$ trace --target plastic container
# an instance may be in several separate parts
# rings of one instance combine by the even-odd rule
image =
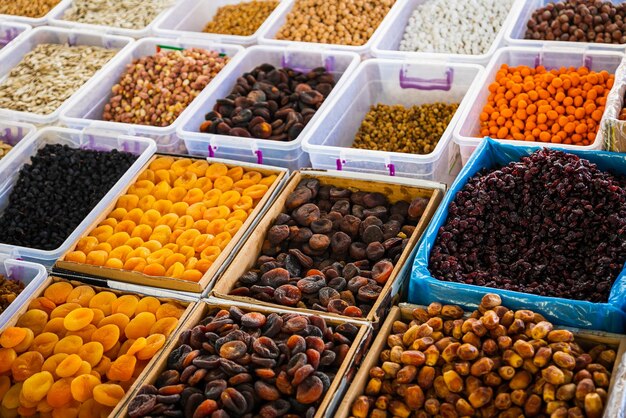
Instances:
[[[19,152],[19,147],[28,141],[25,141],[35,134],[36,130],[35,126],[30,124],[15,122],[8,122],[0,121],[0,141],[10,145],[13,147],[5,157],[0,160],[0,172],[5,164],[10,158],[13,152]]]
[[[0,255],[0,274],[6,278],[19,281],[24,284],[24,288],[14,301],[0,314],[0,327],[3,327],[17,311],[23,305],[27,302],[34,291],[47,279],[48,275],[46,269],[43,265],[33,263],[15,259],[7,255]]]
[[[122,54],[116,62],[94,80],[94,85],[92,89],[82,91],[73,102],[60,116],[62,123],[72,128],[91,128],[106,131],[148,137],[156,141],[160,152],[166,152],[179,153],[185,149],[181,147],[180,139],[176,135],[176,130],[184,116],[212,85],[221,84],[224,80],[229,68],[233,67],[239,60],[238,55],[244,50],[242,46],[221,44],[203,40],[181,39],[177,40],[161,38],[146,38],[137,42]],[[129,64],[142,57],[156,54],[159,46],[168,46],[178,48],[188,48],[195,47],[218,51],[232,57],[230,61],[207,86],[203,92],[181,114],[174,123],[166,127],[159,127],[135,124],[129,124],[110,121],[103,121],[101,117],[105,106],[109,101],[112,95],[111,89],[117,83]]]
[[[403,2],[398,2],[401,6],[397,13],[395,13],[382,32],[372,46],[372,52],[373,56],[382,58],[405,59],[429,59],[444,60],[450,62],[459,62],[474,63],[486,65],[495,53],[503,44],[505,30],[516,17],[526,0],[515,0],[507,17],[503,23],[502,27],[496,36],[490,48],[483,54],[479,55],[461,54],[417,52],[401,51],[398,49],[400,43],[403,38],[407,24],[414,10],[421,4],[425,3],[428,0],[408,0]]]
[[[405,1],[397,0],[366,43],[359,46],[354,46],[338,44],[326,44],[275,39],[275,35],[282,27],[285,24],[287,16],[292,9],[297,0],[287,0],[288,4],[279,13],[275,15],[273,20],[266,26],[259,31],[259,38],[258,43],[262,45],[279,46],[285,47],[290,46],[301,50],[306,49],[329,49],[354,52],[366,57],[371,55],[372,47],[380,36],[385,32],[387,27],[395,20],[396,15],[400,13],[402,8],[401,4]]]
[[[123,50],[133,42],[132,38],[69,30],[67,29],[48,27],[40,27],[29,32],[23,37],[9,45],[0,52],[0,80],[4,80],[13,68],[21,62],[24,56],[40,44],[54,44],[87,45]],[[0,119],[28,122],[37,125],[49,125],[57,122],[61,112],[69,106],[82,91],[90,91],[97,76],[116,62],[120,56],[119,52],[98,71],[69,98],[53,112],[45,115],[29,112],[12,110],[0,108]]]
[[[195,101],[182,121],[178,130],[179,136],[183,138],[190,155],[207,155],[216,157],[284,167],[294,170],[309,166],[308,156],[301,148],[301,144],[308,137],[315,134],[314,128],[322,113],[333,99],[350,74],[358,66],[359,56],[352,52],[324,50],[300,50],[266,46],[254,46],[246,50],[241,59],[229,69],[225,79],[220,83],[213,83],[208,91]],[[235,85],[238,77],[264,63],[268,63],[278,67],[290,67],[300,71],[307,71],[315,67],[324,66],[334,75],[337,82],[336,86],[295,141],[286,142],[201,133],[198,128],[204,120],[204,115],[212,109],[218,99],[228,96]]]
[[[112,201],[129,182],[156,151],[156,145],[151,139],[128,136],[115,135],[94,131],[81,131],[64,128],[50,127],[41,130],[28,139],[9,155],[3,169],[0,172],[0,215],[6,207],[22,166],[30,163],[31,157],[47,144],[64,144],[74,148],[79,148],[103,151],[109,151],[115,149],[126,151],[138,155],[137,159],[127,171],[91,211],[86,217],[66,239],[61,246],[53,250],[43,250],[0,243],[0,253],[10,254],[27,260],[40,262],[47,266],[51,266],[87,228],[93,221]]]
[[[26,24],[30,25],[34,27],[39,26],[47,25],[51,15],[55,13],[58,10],[65,7],[70,4],[72,0],[61,0],[58,4],[49,11],[45,16],[37,18],[15,15],[4,14],[0,14],[0,21],[4,21],[17,22]],[[13,0],[2,0],[9,2]]]
[[[248,36],[244,36],[210,33],[206,33],[202,32],[207,23],[211,21],[219,8],[223,6],[249,2],[251,0],[182,0],[173,7],[159,17],[154,23],[154,31],[157,36],[168,37],[176,37],[183,36],[188,38],[209,39],[218,42],[222,42],[247,46],[256,44],[258,39],[259,33],[269,25],[281,11],[289,6],[290,0],[282,0],[261,26],[257,30],[254,34]]]
[[[371,172],[440,181],[450,183],[459,170],[458,151],[452,140],[452,132],[463,108],[469,104],[463,97],[475,87],[475,82],[485,70],[476,64],[447,64],[417,61],[407,62],[384,59],[372,59],[362,62],[318,119],[313,135],[308,137],[303,143],[303,149],[308,152],[313,168]],[[435,102],[460,103],[459,107],[432,153],[424,155],[350,148],[363,119],[371,106],[379,103],[390,105],[400,104],[407,107]]]
[[[13,41],[22,37],[29,31],[32,29],[30,25],[18,23],[10,22],[4,22],[0,21],[0,49],[4,48]]]
[[[495,75],[503,63],[512,66],[524,65],[532,67],[543,65],[548,69],[572,66],[576,67],[585,66],[592,70],[597,71],[606,70],[613,75],[623,59],[623,53],[603,51],[595,51],[573,48],[530,48],[508,47],[499,50],[488,65],[483,77],[477,82],[478,86],[468,98],[470,104],[464,109],[459,122],[454,131],[454,139],[460,146],[461,157],[463,166],[482,139],[478,137],[480,125],[479,116],[489,97],[488,85],[495,79]],[[527,146],[531,145],[551,147],[555,145],[561,148],[576,150],[598,150],[603,148],[602,135],[599,129],[594,143],[586,146],[507,140],[497,139],[509,144]],[[603,126],[601,121],[598,126]]]
[[[504,37],[505,42],[507,46],[528,47],[546,46],[553,47],[566,47],[571,46],[581,48],[605,50],[609,50],[617,52],[623,52],[626,48],[626,44],[608,44],[588,42],[571,42],[524,39],[528,21],[531,17],[534,11],[550,3],[562,2],[564,0],[530,0],[523,3],[516,18],[511,20],[505,30]],[[602,0],[615,4],[624,3],[624,0]]]
[[[535,311],[542,314],[552,323],[573,327],[620,333],[626,332],[626,268],[624,268],[614,282],[607,302],[601,303],[531,294],[522,292],[455,282],[442,281],[433,277],[428,269],[430,256],[440,228],[444,225],[448,217],[450,205],[459,191],[464,187],[470,178],[485,169],[494,169],[515,162],[539,149],[539,146],[517,146],[492,140],[488,138],[480,144],[451,187],[438,208],[420,242],[414,261],[409,286],[408,299],[409,303],[427,304],[433,301],[459,305],[467,309],[475,309],[480,303],[481,298],[487,293],[496,293],[501,296],[504,306],[514,310],[531,308]],[[555,148],[575,154],[597,165],[599,169],[622,175],[626,174],[626,159],[621,154],[589,150]]]
[[[126,36],[138,39],[154,35],[154,27],[157,20],[164,14],[172,8],[169,7],[164,10],[155,17],[150,24],[143,28],[139,29],[130,29],[104,25],[91,24],[72,21],[63,19],[65,13],[71,6],[74,0],[69,0],[60,7],[55,8],[49,15],[49,24],[55,26],[63,27],[80,30],[85,30],[96,31],[100,33],[111,34]],[[175,4],[179,0],[172,0]]]

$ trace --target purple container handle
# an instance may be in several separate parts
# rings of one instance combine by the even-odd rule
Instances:
[[[215,158],[215,151],[212,145],[210,143],[208,146],[208,154],[210,158]]]
[[[391,176],[395,176],[396,174],[395,168],[395,164],[391,163],[390,162],[387,166],[389,170],[389,175]]]
[[[263,163],[263,154],[262,150],[255,150],[254,153],[257,157],[257,164],[262,165]]]
[[[435,90],[449,91],[452,86],[454,76],[454,72],[453,68],[448,68],[446,69],[444,78],[440,79],[425,79],[417,77],[408,77],[406,68],[401,68],[399,74],[400,87],[404,89],[412,88],[414,89],[430,91]]]
[[[336,167],[337,171],[342,171],[343,169],[343,164],[346,162],[339,158],[337,159],[336,160]]]
[[[291,64],[291,58],[287,54],[283,54],[281,61],[281,68],[288,68],[302,73],[306,73],[311,72],[312,68],[296,66]],[[332,73],[334,69],[335,65],[335,56],[327,56],[324,60],[324,66],[327,72]]]

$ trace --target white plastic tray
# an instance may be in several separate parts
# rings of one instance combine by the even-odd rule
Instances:
[[[63,110],[70,106],[74,99],[83,91],[90,92],[97,75],[103,72],[118,60],[121,52],[132,44],[132,38],[108,35],[102,35],[95,33],[74,31],[68,29],[48,27],[40,27],[29,32],[0,51],[0,82],[3,82],[13,68],[21,62],[24,56],[38,45],[46,43],[53,44],[87,45],[98,46],[121,50],[69,98],[53,112],[45,115],[29,112],[12,110],[0,108],[0,118],[7,120],[23,121],[39,125],[47,125],[55,123]]]
[[[397,0],[366,43],[359,46],[354,46],[338,44],[326,44],[275,39],[275,35],[282,27],[285,24],[287,16],[297,0],[286,0],[288,3],[281,9],[280,13],[275,15],[273,20],[258,33],[259,38],[258,43],[262,45],[279,46],[289,46],[301,49],[329,49],[354,52],[366,57],[371,55],[372,46],[374,45],[378,37],[383,35],[389,25],[392,24],[398,14],[401,13],[402,4],[408,0]]]
[[[475,82],[485,71],[480,65],[455,63],[447,64],[424,61],[402,61],[383,59],[373,59],[362,62],[325,110],[320,116],[314,129],[315,135],[307,138],[303,143],[303,149],[308,152],[314,169],[337,169],[403,176],[450,183],[459,172],[461,165],[458,159],[458,148],[452,141],[452,131],[468,101],[466,97],[476,86]],[[390,105],[400,104],[407,107],[435,102],[460,103],[459,107],[432,153],[424,155],[350,148],[363,119],[371,106],[379,103]]]
[[[168,37],[178,37],[182,36],[188,38],[210,39],[214,41],[247,46],[256,44],[258,39],[259,33],[269,26],[272,22],[283,10],[289,6],[289,0],[280,0],[279,4],[254,34],[247,36],[243,36],[209,33],[202,32],[207,23],[211,21],[219,8],[223,6],[248,2],[251,0],[182,0],[173,7],[159,17],[154,23],[154,32],[157,36]]]
[[[0,21],[0,49],[2,49],[17,39],[24,37],[26,33],[30,31],[32,28],[31,26],[26,24],[3,21]]]
[[[74,0],[65,1],[61,7],[57,7],[53,11],[49,13],[49,24],[51,25],[81,30],[87,30],[96,31],[100,33],[111,34],[126,36],[138,39],[154,35],[154,27],[158,19],[170,10],[171,10],[171,7],[164,10],[155,17],[150,24],[143,28],[139,29],[129,29],[111,26],[91,24],[78,22],[63,19],[66,10],[70,8]],[[180,0],[172,0],[177,2]]]
[[[528,21],[535,10],[548,4],[558,2],[563,0],[529,0],[524,2],[515,19],[511,20],[506,28],[504,36],[505,42],[507,46],[528,47],[548,46],[551,47],[567,47],[569,46],[581,48],[608,50],[619,52],[624,52],[626,49],[626,45],[622,44],[608,44],[585,42],[587,43],[579,42],[549,41],[543,40],[530,40],[524,39]],[[626,0],[602,0],[609,1],[614,4],[624,3]]]
[[[308,137],[315,134],[314,126],[324,110],[359,62],[359,56],[351,52],[326,50],[301,50],[268,46],[255,46],[247,49],[238,63],[230,67],[223,82],[212,84],[202,97],[195,101],[182,121],[178,130],[179,136],[183,139],[190,155],[207,155],[223,158],[289,168],[293,170],[309,166],[308,155],[301,149],[301,143]],[[217,100],[228,96],[235,85],[238,77],[264,63],[268,63],[277,67],[289,67],[300,70],[310,69],[324,65],[335,77],[337,84],[315,115],[300,134],[296,140],[288,142],[274,141],[203,133],[199,133],[199,127],[204,120],[204,115],[212,110]]]
[[[116,149],[136,154],[138,158],[127,171],[91,211],[59,248],[52,250],[43,250],[4,244],[0,243],[0,252],[33,261],[37,261],[47,266],[51,266],[87,228],[93,221],[112,201],[117,195],[140,170],[156,151],[156,145],[151,139],[128,136],[115,135],[94,131],[81,131],[64,128],[48,127],[39,131],[21,144],[19,148],[7,156],[8,160],[0,172],[0,214],[8,204],[9,198],[23,165],[30,163],[30,159],[43,147],[47,144],[64,144],[75,148],[79,148],[106,151]]]
[[[401,5],[398,11],[384,28],[379,37],[377,37],[372,47],[372,52],[373,56],[382,58],[405,59],[430,59],[443,60],[449,62],[460,62],[475,63],[483,65],[487,64],[498,48],[502,46],[505,29],[509,25],[511,21],[514,21],[525,1],[526,0],[515,0],[509,13],[502,27],[496,36],[490,48],[485,53],[480,55],[435,53],[400,51],[398,48],[400,43],[403,38],[408,21],[417,6],[426,2],[428,0],[406,0],[397,2]]]
[[[238,63],[240,53],[244,51],[243,47],[236,45],[227,45],[204,40],[188,39],[144,38],[122,53],[117,60],[96,78],[92,89],[83,91],[76,96],[76,100],[61,113],[60,118],[61,122],[71,128],[91,128],[111,132],[148,137],[153,139],[157,142],[160,152],[179,152],[184,151],[180,140],[176,135],[176,130],[184,116],[196,102],[200,101],[204,94],[211,86],[220,84],[224,81],[227,71]],[[197,47],[220,52],[230,56],[231,60],[205,88],[203,92],[181,114],[174,123],[166,127],[159,127],[135,124],[129,124],[102,120],[103,109],[109,101],[112,94],[111,89],[119,80],[129,64],[142,57],[155,54],[159,45],[183,48]]]
[[[584,49],[566,48],[530,48],[508,47],[499,50],[489,64],[483,76],[478,82],[477,87],[468,99],[470,104],[463,111],[461,118],[454,131],[454,139],[460,146],[463,166],[483,138],[478,137],[480,128],[479,116],[489,96],[488,85],[495,79],[495,75],[503,63],[512,66],[525,65],[533,67],[542,65],[549,69],[574,66],[575,67],[586,66],[592,70],[597,71],[606,70],[613,75],[623,59],[623,54],[615,52],[603,51],[592,51]],[[513,145],[556,146],[563,148],[582,150],[601,150],[603,146],[601,131],[599,130],[594,143],[587,146],[508,140],[494,138]],[[601,121],[598,126],[603,126]]]
[[[38,18],[34,18],[23,16],[3,14],[0,14],[0,21],[7,21],[23,23],[33,26],[40,26],[48,24],[51,15],[60,9],[67,6],[73,0],[61,0],[58,4],[49,11],[45,16]],[[13,1],[11,0],[1,0],[4,1]]]
[[[20,147],[24,145],[30,137],[34,135],[36,131],[35,126],[30,124],[17,122],[12,122],[0,121],[0,141],[7,143],[13,147],[5,157],[0,160],[0,172],[10,158],[13,152],[19,153]]]
[[[41,284],[47,279],[48,275],[46,268],[42,265],[16,259],[6,255],[0,255],[0,274],[9,279],[20,281],[24,284],[24,288],[14,301],[0,314],[0,327],[3,327],[28,300]]]

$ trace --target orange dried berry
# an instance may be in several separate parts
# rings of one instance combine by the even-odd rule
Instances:
[[[99,243],[104,242],[112,235],[114,231],[114,227],[110,225],[100,225],[93,230],[91,231],[90,236],[95,237],[98,241]]]
[[[66,335],[71,336],[79,336],[83,341],[87,341],[91,340],[91,337],[96,330],[97,328],[96,326],[90,323],[85,327],[79,330],[75,331],[68,331]]]
[[[96,386],[93,390],[93,394],[94,400],[102,405],[106,406],[115,407],[124,396],[124,389],[120,385],[114,384],[101,384]]]
[[[176,328],[178,324],[178,319],[171,317],[163,318],[159,320],[150,328],[149,333],[150,335],[155,334],[162,334],[168,337]]]
[[[0,373],[4,373],[11,370],[11,366],[17,357],[17,353],[11,348],[0,348]]]
[[[101,384],[101,380],[92,375],[88,374],[83,374],[73,379],[71,383],[70,388],[72,396],[76,401],[81,402],[85,402],[93,397],[93,390],[97,385]]]
[[[70,403],[73,399],[71,392],[71,378],[63,378],[56,381],[51,387],[47,394],[46,398],[47,402],[51,407],[56,408],[60,408]]]
[[[64,321],[64,327],[69,331],[77,331],[82,329],[90,325],[94,316],[94,312],[88,308],[81,307],[70,312],[65,316]]]
[[[101,343],[96,341],[92,341],[87,343],[80,347],[77,354],[82,360],[87,362],[92,368],[96,367],[103,357],[104,349]]]
[[[145,347],[144,347],[136,353],[137,360],[148,360],[152,358],[165,344],[166,340],[165,336],[161,334],[153,334],[145,339],[146,343]]]
[[[127,211],[129,211],[137,207],[138,201],[139,201],[139,197],[133,194],[127,194],[123,195],[117,200],[116,205],[117,208],[122,208],[126,210]]]
[[[76,354],[71,354],[59,363],[55,371],[56,375],[62,378],[69,377],[73,375],[78,371],[81,366],[82,360],[80,356]]]
[[[123,382],[127,381],[131,379],[133,375],[137,361],[137,359],[131,355],[125,354],[118,357],[111,365],[107,373],[107,378],[112,381],[118,381]]]
[[[103,250],[95,250],[87,254],[86,260],[86,264],[88,264],[96,266],[103,266],[106,262],[108,258],[108,252]]]
[[[55,346],[54,350],[54,354],[63,353],[68,354],[76,354],[79,350],[83,343],[83,341],[81,337],[74,335],[68,335],[60,340]]]
[[[126,328],[124,332],[127,338],[132,339],[136,339],[140,337],[145,337],[149,335],[151,328],[158,322],[154,313],[148,312],[141,312],[134,318],[130,322]]]
[[[180,306],[170,302],[162,304],[159,308],[156,313],[156,319],[158,320],[170,317],[178,319],[181,317],[184,312],[184,309],[180,307]]]
[[[30,309],[22,315],[19,318],[16,324],[16,326],[30,329],[35,335],[39,335],[45,327],[48,321],[49,314],[43,310],[37,309]]]
[[[57,305],[65,303],[69,294],[70,294],[73,289],[73,287],[70,283],[66,282],[56,282],[47,287],[44,292],[43,296],[47,298]]]
[[[45,297],[39,297],[32,300],[29,305],[29,309],[38,309],[43,311],[49,314],[56,308],[56,304],[47,298]]]
[[[120,334],[120,330],[116,325],[112,324],[108,324],[98,328],[92,335],[92,341],[101,343],[105,352],[111,350],[119,340]]]
[[[34,334],[32,330],[27,328],[26,329],[26,335],[24,339],[19,344],[12,348],[18,353],[21,353],[27,351],[30,347],[31,346],[33,341],[34,341]]]
[[[132,356],[147,346],[147,339],[143,337],[139,337],[138,339],[134,340],[127,340],[125,343],[130,341],[131,342],[129,346],[124,352],[124,354],[127,354]]]
[[[99,309],[103,312],[105,316],[111,315],[112,311],[111,307],[113,302],[118,298],[114,293],[107,291],[102,291],[95,294],[92,298],[89,303],[89,308],[95,308]]]
[[[44,328],[43,333],[49,332],[55,334],[60,338],[64,337],[66,333],[63,323],[63,318],[55,318],[50,320],[49,320]]]
[[[44,333],[37,335],[34,339],[32,344],[30,348],[32,351],[36,351],[40,353],[46,358],[52,355],[55,345],[59,341],[59,337],[55,334],[50,332],[44,332]]]
[[[121,313],[131,318],[134,314],[139,301],[138,297],[131,295],[123,295],[112,302],[112,313]]]
[[[85,263],[86,261],[86,255],[84,252],[80,251],[72,251],[65,256],[65,261],[79,263]]]
[[[19,399],[19,395],[22,389],[23,383],[19,382],[21,383],[17,383],[10,388],[5,395],[2,400],[2,407],[10,410],[17,409],[20,405]],[[2,416],[5,417],[4,413]]]
[[[11,348],[15,347],[21,343],[27,336],[27,329],[20,327],[8,327],[0,336],[0,345],[5,348]]]
[[[92,236],[87,236],[89,237],[84,237],[79,240],[77,244],[75,249],[82,252],[87,253],[93,250],[95,247],[99,242],[97,238]]]
[[[42,367],[44,362],[44,359],[40,352],[30,351],[20,355],[11,363],[11,372],[13,380],[17,382],[20,382],[25,380],[34,374],[42,371]]]
[[[66,302],[69,303],[77,303],[83,307],[87,307],[91,299],[95,294],[95,290],[89,286],[82,285],[76,287],[71,291],[67,297]]]
[[[82,306],[77,303],[65,303],[58,306],[51,312],[50,317],[51,319],[60,318],[64,318],[72,311],[81,308],[81,307]]]
[[[269,189],[267,185],[261,184],[256,184],[256,185],[249,187],[244,190],[242,194],[245,196],[248,196],[255,200],[261,199]]]

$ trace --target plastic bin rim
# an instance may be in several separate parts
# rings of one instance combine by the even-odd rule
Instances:
[[[25,23],[31,25],[45,25],[48,21],[53,13],[67,5],[71,4],[72,0],[60,0],[60,2],[53,7],[43,16],[37,18],[25,16],[18,15],[0,14],[0,22],[8,22]]]

